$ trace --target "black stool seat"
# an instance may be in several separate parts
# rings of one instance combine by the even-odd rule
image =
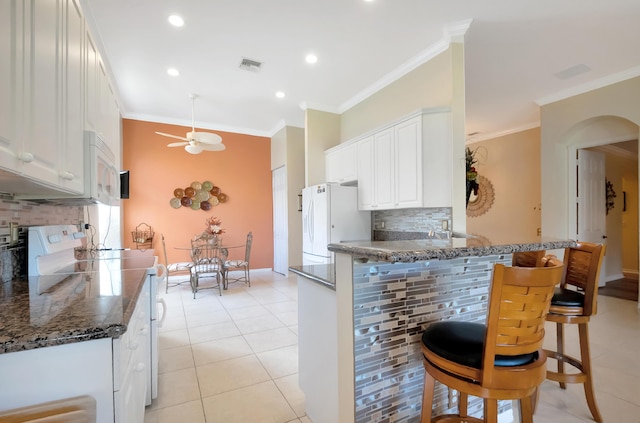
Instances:
[[[577,307],[583,307],[584,305],[585,295],[581,293],[574,290],[567,289],[561,288],[555,290],[551,303],[552,306]]]
[[[481,368],[486,328],[484,324],[460,321],[445,321],[432,324],[423,332],[422,343],[428,348],[444,358],[459,364],[478,369]],[[525,365],[537,359],[537,353],[526,354],[511,356],[495,355],[495,366],[508,367]]]

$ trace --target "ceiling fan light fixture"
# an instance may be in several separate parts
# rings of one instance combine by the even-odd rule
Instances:
[[[190,145],[185,146],[185,149],[188,153],[193,154],[198,154],[202,152],[203,150],[203,148],[199,146],[190,144]]]

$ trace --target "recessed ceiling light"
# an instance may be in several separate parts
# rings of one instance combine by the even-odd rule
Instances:
[[[317,62],[318,59],[316,55],[312,54],[308,54],[305,59],[307,63],[313,64]]]
[[[169,15],[168,21],[173,25],[177,27],[181,27],[184,25],[184,21],[180,16],[176,15],[171,15],[170,17]]]
[[[173,68],[169,68],[167,71],[168,74],[175,77],[175,76],[179,76],[179,71],[177,69]]]
[[[285,93],[281,91],[277,91],[275,94],[277,98],[283,98],[285,97]]]

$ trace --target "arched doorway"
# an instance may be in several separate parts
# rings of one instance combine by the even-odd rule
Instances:
[[[582,223],[578,217],[578,210],[585,205],[578,205],[576,200],[579,196],[581,183],[580,178],[584,178],[584,173],[576,170],[578,151],[585,150],[599,152],[603,159],[605,167],[606,183],[602,181],[603,194],[608,185],[609,189],[608,206],[606,216],[601,216],[606,224],[606,237],[607,251],[603,267],[603,280],[607,282],[626,277],[638,277],[638,244],[638,140],[639,126],[626,119],[614,116],[600,116],[580,122],[572,127],[565,135],[561,141],[567,145],[569,195],[567,196],[570,237],[581,240],[579,229]]]

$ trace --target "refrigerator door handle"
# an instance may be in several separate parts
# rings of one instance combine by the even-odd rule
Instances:
[[[310,199],[309,210],[309,235],[311,243],[313,244],[314,240],[314,213],[315,215],[313,198]]]

